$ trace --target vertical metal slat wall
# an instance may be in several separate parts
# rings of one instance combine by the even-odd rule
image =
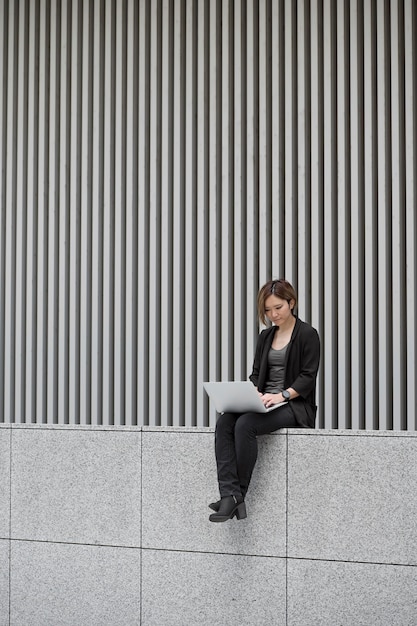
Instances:
[[[416,353],[417,9],[412,0],[54,0],[0,0],[0,134],[0,422],[199,426],[214,425],[215,413],[202,390],[203,379],[243,379],[249,374],[257,333],[255,300],[258,287],[271,277],[286,276],[299,291],[299,316],[316,326],[322,339],[318,424],[319,428],[416,429]]]

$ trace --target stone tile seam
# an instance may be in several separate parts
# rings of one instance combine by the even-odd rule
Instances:
[[[283,560],[286,558],[285,556],[273,555],[245,554],[232,552],[218,552],[198,550],[175,549],[151,547],[147,546],[142,548],[142,552],[166,552],[172,554],[189,554],[220,556],[235,556],[245,558],[275,559],[279,560]]]
[[[216,556],[235,556],[247,558],[274,559],[278,560],[297,561],[332,563],[343,563],[355,565],[361,565],[384,566],[394,567],[417,568],[417,564],[409,564],[389,562],[351,560],[339,559],[303,557],[271,555],[250,554],[246,554],[230,552],[215,552],[209,551],[187,550],[174,549],[150,547],[143,547],[142,551],[166,552],[170,553],[189,554],[211,555]]]
[[[9,526],[8,557],[8,589],[9,593],[8,602],[8,623],[10,626],[11,620],[11,601],[12,591],[11,584],[12,586],[11,553],[11,549],[12,545],[11,541],[12,529],[12,429],[10,429],[9,438]]]
[[[83,433],[107,433],[109,432],[122,434],[133,433],[146,432],[148,431],[143,431],[141,427],[136,428],[124,427],[104,427],[97,426],[91,427],[79,425],[35,425],[37,424],[29,425],[23,425],[14,425],[7,427],[8,430],[17,432],[22,431],[38,432],[41,431],[58,431],[71,432],[73,431]]]
[[[152,547],[128,546],[108,544],[85,543],[29,539],[13,538],[9,540],[9,544],[18,543],[28,543],[72,546],[121,549],[126,550],[136,550],[144,552],[164,552],[182,554],[194,554],[220,556],[236,556],[244,558],[252,558],[294,561],[301,561],[331,563],[342,563],[356,565],[367,565],[412,568],[417,568],[417,564],[410,564],[391,562],[338,559],[310,557],[284,556],[274,555],[246,554],[231,552],[219,552],[195,550],[185,550],[164,548]]]
[[[387,566],[394,567],[417,568],[417,564],[410,564],[390,562],[370,561],[354,560],[340,559],[320,558],[288,556],[288,561],[306,561],[313,562],[336,563],[343,563],[355,565],[360,564],[360,565],[366,565]]]
[[[93,543],[84,542],[66,541],[49,540],[41,539],[32,539],[15,537],[11,537],[8,541],[13,542],[27,543],[46,544],[60,545],[77,546],[81,546],[103,548],[108,548],[130,550],[141,550],[144,549],[140,546],[132,546],[117,544]]]
[[[286,446],[286,456],[285,460],[286,466],[285,489],[285,624],[288,625],[288,599],[289,595],[288,584],[288,554],[289,534],[288,530],[289,522],[289,438],[287,433],[285,438]]]
[[[324,437],[355,438],[371,438],[412,439],[417,439],[417,431],[416,433],[408,431],[398,431],[398,434],[394,433],[384,433],[377,431],[369,431],[346,433],[341,433],[336,430],[333,432],[320,432],[320,430],[311,429],[314,431],[304,433],[298,432],[292,433],[288,432],[287,435],[291,437],[308,437],[315,436]],[[279,433],[270,433],[274,435]]]
[[[142,549],[143,541],[143,431],[141,428],[140,445],[140,517],[139,532],[141,548],[139,569],[140,573],[139,591],[140,611],[140,624],[144,623],[143,622],[143,560],[142,555],[143,547]]]

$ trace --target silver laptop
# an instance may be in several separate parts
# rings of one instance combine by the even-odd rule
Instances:
[[[285,402],[279,403],[267,408],[264,405],[254,385],[249,381],[234,381],[232,382],[204,382],[203,385],[210,398],[213,402],[217,412],[222,413],[228,412],[239,413],[253,412],[262,413],[267,413],[287,403]]]

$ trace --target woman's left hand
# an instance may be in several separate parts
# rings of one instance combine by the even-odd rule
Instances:
[[[282,393],[274,394],[270,393],[266,393],[262,395],[261,396],[262,401],[267,409],[269,407],[279,403],[283,402],[283,398],[281,394]]]

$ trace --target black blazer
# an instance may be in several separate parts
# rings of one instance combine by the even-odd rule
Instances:
[[[295,326],[286,352],[285,363],[285,388],[291,387],[299,393],[298,397],[290,401],[289,404],[300,427],[309,428],[314,428],[317,408],[316,403],[316,380],[320,357],[320,343],[317,331],[313,327],[297,318]],[[264,387],[268,377],[268,354],[277,328],[273,326],[262,331],[259,336],[256,348],[252,372],[249,378],[260,392],[264,392]]]

